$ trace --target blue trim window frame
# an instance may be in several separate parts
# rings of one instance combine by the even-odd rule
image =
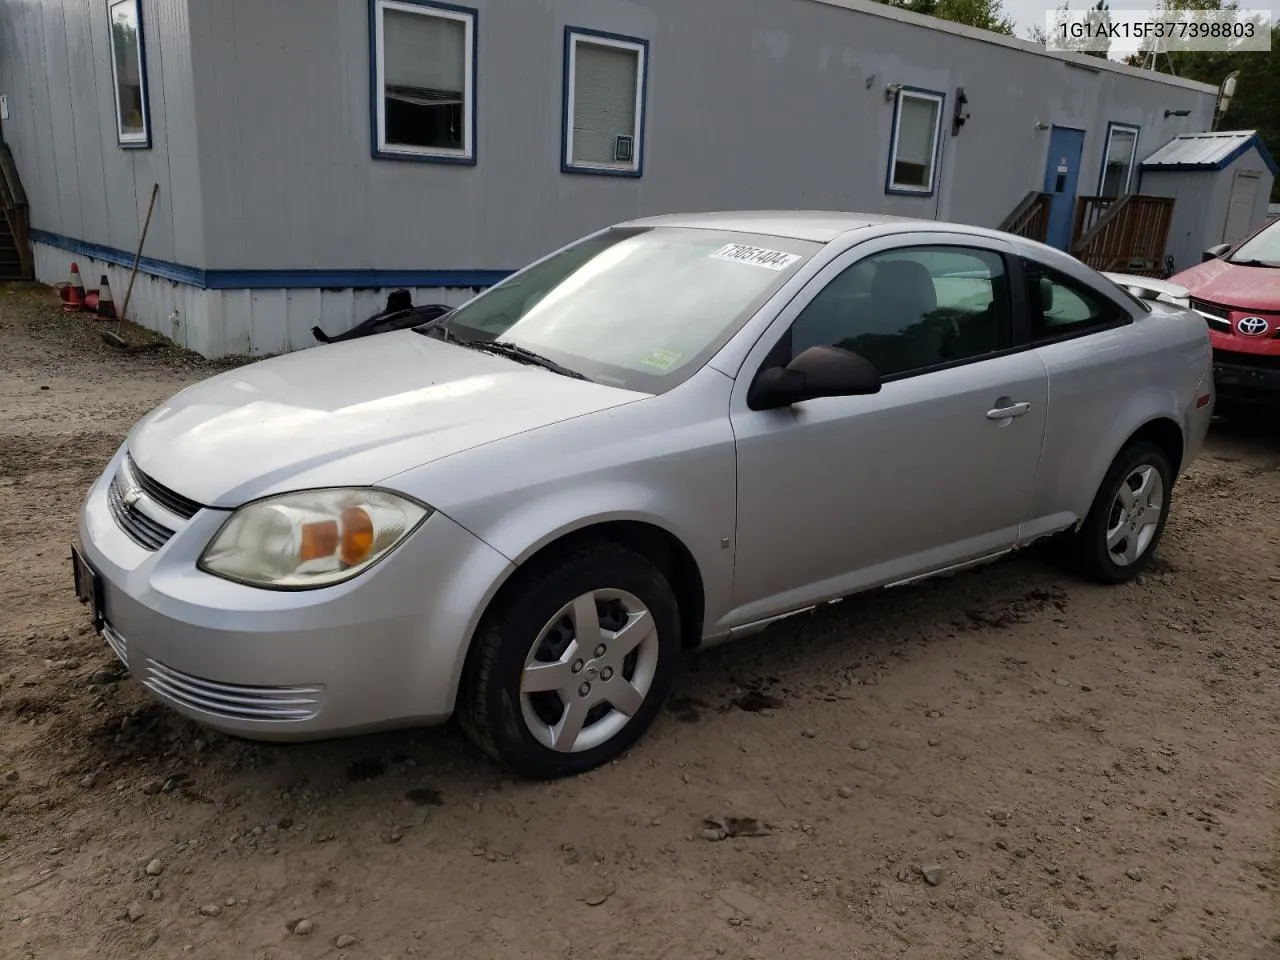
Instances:
[[[946,93],[909,86],[900,86],[896,94],[886,175],[885,193],[923,197],[931,197],[935,193],[938,179],[942,142],[941,132],[946,102]],[[930,163],[925,183],[921,184],[899,181],[895,175],[897,165],[904,103],[908,100],[933,104],[935,111],[929,151]]]
[[[1127,194],[1134,187],[1137,170],[1137,148],[1140,135],[1140,127],[1130,124],[1109,121],[1107,128],[1099,171],[1097,193],[1099,197],[1118,197]],[[1107,169],[1114,137],[1117,132],[1132,134],[1132,139],[1127,160],[1124,181],[1115,193],[1103,193],[1107,177]]]
[[[476,165],[478,53],[478,10],[434,0],[369,0],[370,84],[370,109],[373,158],[467,165]],[[463,26],[462,101],[457,117],[462,126],[460,146],[455,148],[389,142],[387,138],[387,115],[385,41],[385,14],[389,11],[427,17],[459,23]]]
[[[561,173],[586,174],[638,178],[643,176],[649,55],[649,42],[644,39],[573,26],[565,26],[562,102],[562,145]],[[575,91],[578,47],[585,44],[633,52],[636,57],[636,89],[633,127],[629,134],[621,134],[616,138],[614,162],[585,161],[575,158],[574,133],[576,122]]]
[[[108,0],[106,7],[108,23],[108,37],[117,142],[122,149],[148,149],[152,146],[147,75],[146,49],[141,0]],[[136,53],[129,63],[120,62],[122,53],[127,54],[131,40]],[[137,90],[129,98],[129,104],[122,101],[122,90]],[[136,83],[122,83],[122,79],[133,79],[129,74],[137,72]]]

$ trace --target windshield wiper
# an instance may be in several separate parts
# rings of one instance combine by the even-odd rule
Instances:
[[[551,371],[571,378],[590,381],[590,378],[579,372],[571,369],[535,352],[508,342],[495,341],[469,341],[464,346],[493,353],[520,362],[540,366]]]
[[[1238,260],[1232,259],[1227,262],[1235,265],[1239,265],[1251,267],[1272,268],[1276,268],[1280,267],[1280,263],[1267,262],[1257,259]]]
[[[433,336],[438,335],[447,342],[464,343],[463,339],[450,329],[447,322],[452,313],[451,311],[424,323],[410,328],[416,333],[426,336]]]

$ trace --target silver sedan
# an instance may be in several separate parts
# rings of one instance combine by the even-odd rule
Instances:
[[[686,650],[732,639],[814,606],[986,562],[1056,533],[1077,570],[1107,584],[1132,579],[1152,558],[1168,516],[1174,481],[1200,451],[1214,404],[1207,325],[1180,304],[1141,298],[1061,252],[999,232],[958,225],[849,214],[766,212],[657,217],[606,228],[547,256],[444,317],[420,326],[266,360],[191,385],[138,422],[87,495],[72,556],[78,593],[113,651],[157,698],[200,722],[249,739],[307,739],[458,718],[478,746],[525,777],[546,778],[582,772],[619,756],[656,718]]]

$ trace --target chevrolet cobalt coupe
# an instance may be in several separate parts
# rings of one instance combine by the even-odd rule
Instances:
[[[585,771],[619,756],[656,718],[685,650],[724,641],[852,594],[974,566],[1058,532],[1080,571],[1109,584],[1131,579],[1152,559],[1169,513],[1173,483],[1201,449],[1214,404],[1209,336],[1201,316],[1177,305],[1138,298],[1064,253],[1003,233],[957,225],[852,214],[761,212],[656,217],[607,228],[548,255],[452,312],[421,326],[264,360],[188,387],[138,422],[87,495],[72,556],[78,593],[113,651],[158,699],[199,722],[245,738],[286,741],[458,719],[477,745],[524,777],[549,778]]]

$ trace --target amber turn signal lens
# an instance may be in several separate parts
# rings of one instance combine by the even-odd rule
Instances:
[[[337,521],[329,521],[302,524],[301,529],[301,541],[299,559],[303,562],[332,557],[339,545],[339,530]]]
[[[341,513],[341,525],[342,533],[340,559],[349,567],[361,562],[368,558],[372,551],[374,543],[374,529],[372,520],[367,511],[359,507],[349,507]]]

